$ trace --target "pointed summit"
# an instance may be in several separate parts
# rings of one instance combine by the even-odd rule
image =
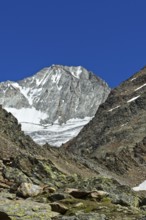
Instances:
[[[44,68],[31,77],[26,78],[18,82],[14,82],[8,81],[0,84],[0,102],[6,110],[11,112],[18,120],[22,125],[22,129],[29,134],[39,143],[43,143],[48,142],[54,145],[60,145],[76,135],[77,135],[80,130],[95,114],[100,104],[105,101],[110,91],[108,85],[101,79],[96,76],[91,72],[80,66],[76,67],[71,66],[51,65],[53,66]]]

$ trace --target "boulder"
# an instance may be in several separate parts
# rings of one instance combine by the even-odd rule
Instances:
[[[47,192],[51,193],[55,193],[56,189],[52,187],[47,187],[49,186],[45,187],[44,186],[44,191]]]
[[[77,198],[84,199],[88,197],[89,198],[101,199],[108,196],[109,194],[106,192],[101,190],[97,191],[98,190],[90,191],[82,190],[70,188],[68,188],[64,191],[68,193],[75,198]]]
[[[37,185],[36,185],[29,183],[22,183],[19,187],[17,191],[17,194],[23,197],[32,197],[36,196],[40,194],[42,194],[43,190],[43,188]]]
[[[90,193],[90,191],[80,190],[78,189],[68,188],[64,191],[67,193],[68,193],[75,198],[83,198],[87,197]]]
[[[7,213],[7,215],[10,217],[8,218],[1,218],[1,214],[0,216],[0,220],[39,220],[50,220],[56,216],[60,215],[56,212],[52,212],[49,204],[44,204],[32,201],[28,199],[26,200],[21,200],[21,199],[13,201],[11,200],[5,199],[1,200],[0,198],[0,212],[4,215],[3,213]],[[6,215],[5,216],[7,217]]]
[[[105,215],[103,214],[94,213],[90,213],[86,214],[88,213],[82,213],[84,214],[80,214],[73,216],[65,216],[57,218],[56,220],[106,220],[107,219]]]
[[[104,191],[91,191],[89,195],[89,197],[99,199],[103,199],[103,198],[108,196],[110,194]]]
[[[9,181],[16,182],[14,183],[21,184],[23,182],[31,182],[31,181],[20,169],[12,167],[6,166],[5,168],[4,166],[3,173],[4,178],[8,180]]]
[[[52,209],[52,211],[57,212],[61,214],[65,214],[68,209],[66,206],[60,203],[54,202],[55,203],[51,203],[50,205]]]
[[[53,202],[62,200],[68,198],[72,198],[72,196],[68,194],[64,193],[55,193],[51,195],[48,197],[49,200]]]

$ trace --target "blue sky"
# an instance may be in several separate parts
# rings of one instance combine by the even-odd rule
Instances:
[[[121,82],[146,65],[146,0],[67,0],[27,0],[23,1],[17,0],[6,0],[0,2],[0,81],[11,80],[19,80],[25,77],[32,75],[42,68],[53,64],[72,65],[80,65],[90,70],[108,82],[111,87],[115,87]]]

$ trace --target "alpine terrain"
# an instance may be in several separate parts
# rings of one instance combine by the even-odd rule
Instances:
[[[55,148],[46,143],[42,146],[37,144],[27,135],[21,130],[21,126],[15,117],[0,106],[0,201],[0,219],[5,220],[105,220],[146,220],[146,68],[143,69],[124,82],[119,86],[111,91],[105,102],[100,105],[94,117],[79,133],[76,137],[64,144],[59,148]],[[34,107],[30,108],[30,103],[25,104],[26,99],[20,93],[23,87],[21,86],[22,81],[16,84],[7,82],[7,89],[4,90],[9,103],[11,101],[7,93],[11,94],[12,91],[18,93],[11,103],[13,109],[13,103],[17,104],[17,111],[22,109],[22,102],[19,106],[17,102],[20,98],[25,99],[23,109],[30,109],[35,108],[35,111],[43,112]],[[33,78],[27,78],[28,82]],[[12,86],[15,85],[15,90]]]
[[[101,105],[96,113],[95,117],[85,126],[79,134],[74,140],[69,143],[66,149],[79,157],[87,158],[88,162],[90,166],[89,160],[92,160],[91,164],[95,163],[96,165],[94,168],[98,170],[100,166],[105,170],[111,171],[114,175],[118,174],[118,178],[125,177],[123,180],[129,184],[134,185],[146,180],[146,66],[141,71],[137,73],[116,88],[112,90],[106,101]],[[146,190],[146,185],[144,187]]]
[[[30,135],[37,143],[42,144],[47,142],[52,145],[59,146],[78,134],[82,127],[90,121],[95,114],[100,104],[105,101],[110,91],[108,85],[101,79],[95,76],[92,72],[88,71],[82,67],[71,67],[58,65],[54,65],[43,69],[33,76],[17,82],[8,81],[0,83],[0,103],[6,110],[14,115],[22,125],[22,129],[25,133]]]

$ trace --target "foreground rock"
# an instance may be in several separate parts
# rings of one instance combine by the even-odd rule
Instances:
[[[42,194],[43,190],[43,188],[37,185],[36,185],[29,183],[22,183],[19,187],[17,191],[17,194],[21,196],[26,198],[28,197],[32,197],[36,196],[40,194]]]
[[[60,203],[54,202],[55,203],[50,203],[50,205],[52,209],[52,211],[53,211],[57,212],[61,214],[65,214],[67,212],[68,208],[64,205]]]
[[[0,211],[5,213],[13,220],[27,220],[31,219],[42,220],[47,220],[51,219],[56,220],[64,219],[68,220],[85,219],[99,219],[111,220],[115,219],[122,220],[139,220],[146,215],[146,212],[144,208],[145,203],[144,200],[140,202],[140,197],[137,196],[129,187],[120,185],[117,181],[107,178],[103,177],[84,179],[78,176],[78,179],[71,182],[66,181],[64,187],[57,188],[55,193],[47,190],[43,191],[43,193],[39,195],[33,196],[28,199],[21,199],[14,194],[7,193],[5,192],[1,192],[0,197]],[[78,186],[78,188],[73,188],[73,186]],[[71,188],[66,188],[67,185]],[[52,202],[53,199],[56,202]],[[29,218],[27,216],[29,213]]]
[[[51,220],[53,217],[58,216],[58,213],[52,212],[49,204],[43,204],[28,200],[21,200],[11,201],[7,199],[3,199],[5,200],[0,200],[0,211],[6,213],[9,217],[9,219],[14,220]],[[2,220],[4,220],[3,218]]]
[[[99,191],[93,190],[95,191],[89,191],[74,189],[69,188],[64,191],[68,193],[71,195],[75,198],[79,198],[83,199],[90,198],[103,199],[103,198],[108,196],[109,194],[107,192],[103,191]]]
[[[57,218],[57,220],[105,220],[108,218],[103,214],[94,213],[88,214],[90,213],[86,214],[88,213],[84,214],[83,212],[83,214],[79,214],[75,216],[61,217]]]

